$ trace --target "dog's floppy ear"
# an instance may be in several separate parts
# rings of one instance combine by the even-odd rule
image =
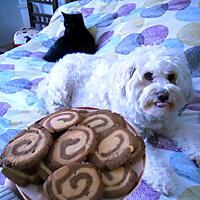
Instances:
[[[124,81],[123,87],[121,89],[121,95],[125,97],[126,95],[126,85],[128,81],[132,78],[134,73],[136,69],[136,65],[133,63],[132,65],[128,67],[126,73],[125,71],[124,77],[121,78],[124,78],[123,83]]]
[[[128,69],[128,79],[129,81],[132,77],[136,69],[136,66],[134,62]]]
[[[134,74],[135,70],[135,64],[130,60],[126,60],[125,58],[125,60],[117,62],[116,65],[117,65],[115,69],[114,68],[113,77],[110,82],[111,86],[112,85],[108,90],[108,94],[110,97],[110,99],[115,99],[117,98],[121,100],[124,99],[126,99],[127,92],[126,91],[126,87],[127,83],[131,80]],[[134,64],[131,64],[132,63]]]

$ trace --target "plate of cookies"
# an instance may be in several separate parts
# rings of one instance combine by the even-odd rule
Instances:
[[[0,162],[2,167],[2,173],[9,179],[16,184],[19,191],[25,200],[92,200],[123,199],[136,189],[141,179],[145,166],[145,145],[143,139],[138,135],[136,131],[121,115],[107,110],[85,107],[80,108],[62,109],[44,117],[22,131],[6,145],[1,156]]]

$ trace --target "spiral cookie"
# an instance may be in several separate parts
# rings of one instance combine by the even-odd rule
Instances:
[[[42,180],[46,180],[50,174],[51,175],[53,172],[52,171],[44,161],[42,161],[38,164],[37,173]]]
[[[94,164],[99,168],[103,168],[107,167],[109,169],[115,169],[119,167],[127,161],[127,160],[131,158],[132,153],[135,149],[134,145],[134,141],[136,136],[133,135],[133,133],[124,128],[120,127],[115,127],[107,130],[99,135],[99,143],[97,147],[95,152],[91,155],[90,160],[90,161]]]
[[[34,173],[30,174],[27,173],[23,171],[15,169],[9,167],[3,166],[1,173],[8,178],[13,182],[16,184],[20,186],[25,186],[29,184],[30,183],[34,184],[38,184],[40,183],[40,179],[38,175]]]
[[[77,163],[73,163],[75,164],[68,165],[61,168],[57,170],[51,175],[48,178],[43,187],[45,192],[48,199],[49,200],[101,200],[103,193],[103,187],[100,176],[92,164],[87,163],[83,164]]]
[[[85,119],[80,123],[87,126],[88,126],[95,129],[96,132],[99,133],[104,131],[112,127],[117,126],[121,126],[125,128],[126,127],[126,123],[123,118],[119,114],[115,113],[111,113],[113,112],[106,110],[103,110],[99,111],[91,112],[85,115]]]
[[[78,111],[65,109],[56,112],[46,117],[40,121],[40,124],[47,129],[50,133],[59,132],[67,129],[70,127],[79,123],[81,119],[81,117]]]
[[[44,128],[31,127],[30,129],[26,130],[23,131],[6,146],[1,157],[3,165],[10,167],[12,167],[18,169],[24,169],[31,168],[37,164],[38,164],[40,160],[44,158],[48,152],[50,147],[52,143],[52,137],[50,133]]]
[[[120,168],[110,171],[103,171],[102,174],[102,181],[104,185],[104,197],[109,198],[118,198],[126,195],[133,190],[135,186],[138,181],[138,177],[136,173],[136,172],[129,168],[121,167]]]
[[[145,146],[144,142],[142,138],[138,136],[136,136],[134,141],[134,145],[135,149],[132,153],[131,157],[128,161],[129,164],[134,164],[142,159],[145,154]]]
[[[49,153],[49,155],[47,159],[49,163],[50,168],[53,169],[58,169],[58,168],[71,163],[85,160],[88,153],[90,153],[94,152],[96,147],[97,143],[96,135],[94,130],[88,127],[84,126],[77,126],[71,128],[62,135],[60,137],[54,144],[53,147]]]

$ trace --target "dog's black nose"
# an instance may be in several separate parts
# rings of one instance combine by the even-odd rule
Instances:
[[[158,100],[162,101],[163,102],[168,100],[169,98],[169,94],[167,90],[165,89],[163,90],[161,90],[157,92],[157,96]]]

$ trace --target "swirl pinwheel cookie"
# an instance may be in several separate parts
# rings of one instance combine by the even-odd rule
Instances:
[[[88,163],[80,164],[82,163],[73,163],[75,164],[68,165],[61,168],[57,170],[51,175],[48,178],[43,187],[45,192],[48,199],[49,200],[64,200],[62,199],[69,200],[98,200],[102,198],[103,192],[103,186],[99,173],[98,173],[93,165]]]
[[[81,123],[82,124],[90,127],[94,129],[98,133],[100,133],[108,129],[116,126],[120,126],[125,128],[126,127],[126,123],[124,119],[120,115],[116,113],[112,113],[111,111],[107,110],[98,110],[100,111],[91,112],[87,114],[85,114],[85,117]]]
[[[88,127],[84,126],[76,126],[71,128],[62,135],[59,138],[54,144],[49,154],[47,159],[49,163],[50,168],[53,169],[58,169],[58,168],[71,163],[76,162],[83,161],[85,160],[87,155],[90,153],[94,152],[97,144],[97,140],[95,131],[92,129]]]
[[[56,133],[67,129],[79,123],[81,119],[81,116],[79,112],[75,110],[64,109],[59,111],[58,111],[46,117],[39,122],[39,124],[46,128],[48,131],[52,133]]]
[[[45,180],[49,177],[48,176],[52,174],[53,172],[48,166],[45,162],[46,161],[42,161],[38,164],[37,169],[37,173],[39,177],[43,180]]]
[[[133,152],[132,153],[131,157],[128,161],[128,164],[134,164],[141,160],[145,154],[145,146],[144,142],[142,138],[138,136],[136,136],[134,142],[134,146],[135,148]]]
[[[1,155],[2,164],[6,166],[18,169],[27,169],[32,168],[40,162],[46,155],[47,154],[52,143],[52,137],[50,133],[44,128],[39,127],[35,126],[21,132],[18,136],[8,143],[4,149],[2,156]]]
[[[122,167],[119,168],[111,171],[103,171],[102,174],[102,181],[104,185],[104,197],[109,198],[118,198],[126,195],[133,190],[138,181],[138,177],[136,172],[130,168],[122,166]]]
[[[39,176],[35,173],[34,172],[30,173],[25,172],[21,170],[14,169],[9,167],[3,166],[1,173],[15,183],[20,186],[25,186],[29,184],[39,184],[41,180]]]
[[[93,164],[95,164],[98,168],[102,168],[115,169],[119,167],[125,163],[128,159],[130,159],[132,154],[135,149],[134,145],[134,141],[136,136],[133,135],[133,133],[126,129],[121,127],[115,127],[107,130],[99,135],[99,142],[95,152],[91,155],[90,160]]]

